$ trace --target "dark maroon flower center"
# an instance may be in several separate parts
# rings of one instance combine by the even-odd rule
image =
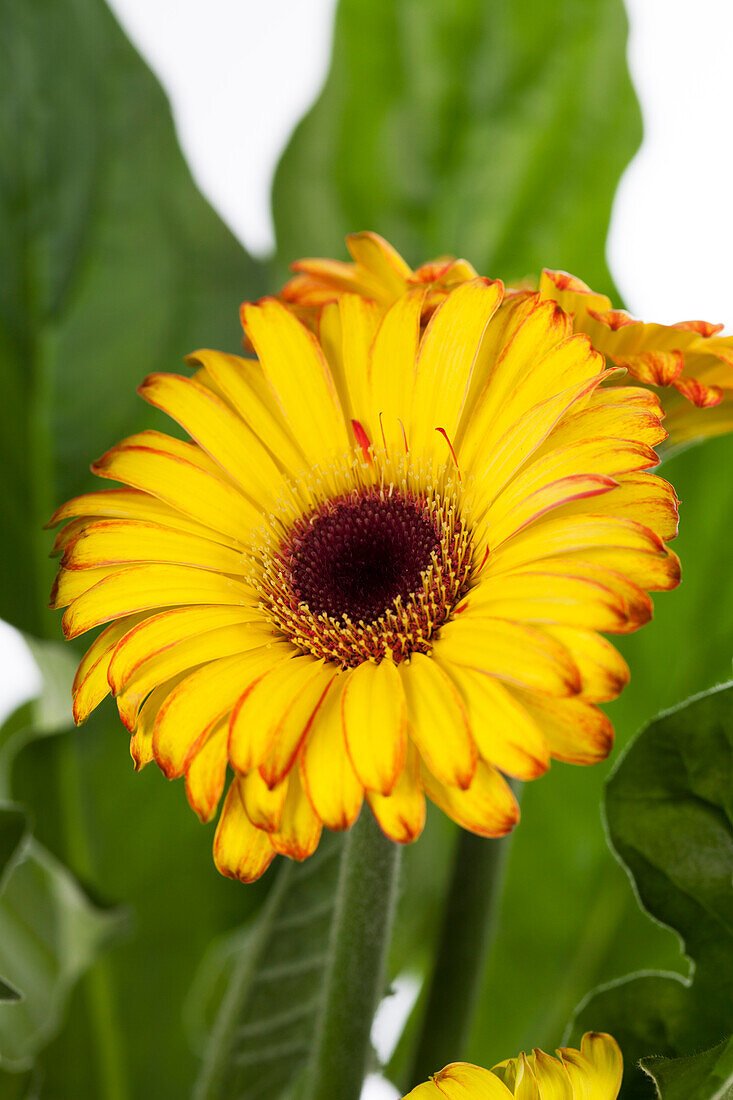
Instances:
[[[439,532],[424,503],[407,495],[381,493],[376,490],[332,501],[291,536],[289,562],[293,589],[299,600],[307,604],[312,614],[325,614],[338,620],[345,616],[354,623],[375,621],[400,597],[404,601],[421,587],[421,577],[440,548]]]

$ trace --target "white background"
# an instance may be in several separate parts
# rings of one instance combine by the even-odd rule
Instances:
[[[642,149],[622,180],[614,210],[608,253],[612,270],[630,310],[646,319],[667,322],[697,317],[733,324],[733,205],[731,201],[730,140],[733,95],[729,60],[733,43],[733,5],[722,0],[626,0],[631,23],[630,64],[644,113],[645,137]],[[199,186],[246,247],[254,254],[264,255],[274,246],[269,194],[274,167],[291,130],[320,89],[328,63],[335,0],[130,0],[109,0],[126,30],[158,75],[171,100],[179,136]],[[0,623],[0,719],[36,690],[37,676],[29,654],[14,631]],[[381,1056],[387,1057],[415,993],[408,980],[384,1006],[375,1023],[374,1041]],[[364,1089],[364,1100],[389,1100],[398,1094],[387,1084],[373,1077]]]

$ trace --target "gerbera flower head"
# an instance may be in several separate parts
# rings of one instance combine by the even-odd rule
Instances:
[[[613,306],[610,297],[592,291],[584,282],[564,271],[543,270],[539,282],[540,297],[558,302],[573,320],[573,331],[589,335],[594,348],[604,356],[608,365],[621,367],[624,371],[610,376],[604,384],[623,384],[623,372],[636,383],[659,393],[666,413],[670,449],[733,430],[733,336],[720,336],[724,326],[703,321],[685,321],[670,325],[646,323]],[[469,262],[448,257],[425,264],[413,271],[389,243],[374,233],[358,233],[346,239],[354,261],[350,263],[319,259],[303,259],[292,266],[296,274],[283,288],[281,297],[305,322],[315,328],[324,306],[345,292],[361,294],[385,309],[416,284],[427,287],[423,310],[427,318],[449,290],[477,276]],[[508,289],[504,303],[534,293],[529,286]]]
[[[491,1071],[466,1063],[454,1063],[444,1068],[429,1081],[412,1090],[404,1100],[512,1100],[516,1097],[524,1100],[599,1100],[616,1100],[620,1090],[623,1072],[622,1056],[616,1041],[609,1034],[588,1032],[582,1037],[580,1050],[562,1047],[556,1051],[557,1058],[550,1056],[538,1049],[498,1064]]]
[[[424,824],[426,795],[464,828],[490,838],[509,832],[518,819],[518,806],[504,776],[535,779],[554,758],[586,765],[606,757],[612,744],[612,725],[595,704],[618,694],[629,676],[625,663],[602,634],[633,631],[651,617],[650,591],[678,584],[679,562],[664,542],[676,534],[677,504],[671,487],[653,474],[655,444],[664,438],[659,401],[639,387],[603,388],[604,362],[557,304],[530,294],[505,307],[502,284],[475,277],[446,292],[425,321],[429,286],[417,285],[384,310],[360,295],[345,294],[322,314],[318,338],[282,303],[272,298],[242,306],[243,325],[257,360],[202,349],[190,358],[194,375],[152,374],[139,389],[144,398],[179,422],[190,442],[149,430],[125,439],[94,464],[93,472],[120,485],[76,498],[59,509],[51,522],[64,524],[55,545],[63,557],[52,600],[69,638],[103,627],[81,663],[74,687],[74,715],[79,722],[111,691],[129,731],[135,765],[155,761],[169,778],[185,776],[189,801],[204,822],[215,815],[230,768],[232,778],[216,832],[215,859],[221,872],[248,881],[260,876],[277,852],[302,860],[317,846],[322,827],[348,829],[366,800],[387,835],[399,843],[416,839]]]

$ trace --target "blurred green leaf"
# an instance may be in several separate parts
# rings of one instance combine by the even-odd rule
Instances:
[[[330,934],[343,837],[326,832],[315,855],[300,866],[282,861],[278,879],[254,924],[209,957],[197,984],[200,1015],[205,1019],[214,991],[221,996],[208,1045],[204,1052],[204,1065],[194,1093],[195,1100],[280,1100],[291,1093],[312,1048],[327,965]],[[222,991],[221,974],[225,968],[229,979]]]
[[[0,894],[4,887],[8,876],[12,868],[14,858],[18,853],[26,833],[27,825],[27,816],[21,807],[10,805],[0,805]]]
[[[0,69],[0,237],[4,246],[0,271],[0,380],[4,391],[0,417],[0,460],[3,470],[0,617],[39,636],[48,634],[50,618],[45,612],[53,571],[47,559],[50,537],[39,529],[62,500],[90,487],[89,463],[121,437],[153,421],[134,389],[149,371],[179,369],[183,355],[204,344],[236,351],[240,340],[237,311],[241,300],[265,291],[264,270],[250,259],[196,190],[177,144],[168,106],[157,82],[126,39],[102,0],[6,0],[3,6],[4,61]]]
[[[0,1064],[6,1069],[17,1071],[29,1069],[36,1055],[61,1026],[65,1004],[71,987],[107,942],[119,924],[120,914],[105,913],[90,902],[69,873],[38,844],[31,841],[22,860],[12,871],[0,902],[0,970],[24,996],[10,1004],[0,1004]]]
[[[644,1059],[642,1063],[643,1069],[656,1083],[661,1100],[729,1100],[733,1093],[733,1037],[712,1049],[689,1057],[677,1059],[654,1058]]]
[[[0,563],[0,615],[38,636],[61,634],[58,620],[44,611],[51,583],[50,536],[39,528],[64,498],[92,487],[88,464],[124,434],[158,422],[138,396],[134,389],[149,371],[179,369],[183,355],[201,345],[239,350],[238,304],[267,290],[265,268],[251,261],[196,190],[177,144],[169,109],[160,87],[100,0],[11,0],[3,7],[3,39],[9,45],[0,74],[0,133],[4,154],[0,174],[0,235],[5,249],[0,278],[0,377],[5,391],[0,417],[0,453],[6,488],[0,508],[5,556]],[[263,899],[261,889],[245,891],[217,875],[211,860],[212,828],[203,829],[187,807],[181,787],[169,787],[155,772],[134,776],[123,731],[109,706],[80,733],[69,733],[69,676],[64,673],[63,707],[44,729],[59,736],[39,740],[44,724],[32,707],[22,709],[1,744],[0,778],[7,788],[11,762],[13,793],[33,808],[36,836],[97,895],[132,908],[136,929],[72,995],[66,1027],[41,1055],[44,1097],[77,1097],[82,1079],[89,1096],[185,1095],[193,1078],[195,1061],[180,1028],[181,1003],[209,939],[241,920]],[[0,1096],[15,1095],[18,1078],[2,1077]],[[155,1055],[137,1036],[155,1036]]]
[[[13,863],[19,852],[22,842],[26,835],[27,819],[25,812],[19,807],[11,806],[0,806],[0,895],[12,871]],[[4,1002],[17,1002],[22,996],[19,991],[0,976],[0,1004]]]
[[[5,1002],[14,1002],[22,999],[22,994],[7,982],[0,978],[0,1003]]]
[[[60,1021],[49,1018],[47,1030],[37,1033],[39,1076],[32,1079],[43,1098],[78,1097],[78,1080],[85,1079],[89,1095],[115,1100],[147,1093],[186,1095],[195,1074],[196,1061],[183,1033],[181,1014],[185,994],[211,937],[224,932],[258,905],[267,886],[245,890],[217,874],[211,858],[212,827],[203,828],[189,809],[180,785],[166,784],[155,768],[135,776],[127,747],[127,735],[109,703],[80,730],[71,730],[70,692],[75,663],[72,648],[27,638],[40,668],[43,687],[39,698],[19,709],[0,733],[0,797],[13,796],[33,808],[34,834],[94,895],[131,912],[124,939],[119,937],[73,993],[73,974],[58,972],[66,987],[57,1004],[64,1013],[64,1030],[47,1046]],[[155,1059],[151,1059],[148,1044],[134,1041],[137,1034],[157,1035]],[[54,933],[41,914],[26,919],[46,936]],[[33,1003],[25,1020],[29,1029],[41,1011]],[[37,904],[48,905],[54,892],[36,896]],[[5,1099],[5,1075],[0,1070],[0,1098]],[[192,889],[196,881],[207,883],[205,889]]]
[[[603,290],[612,283],[603,257],[607,225],[618,178],[639,144],[641,132],[639,111],[625,64],[627,25],[622,0],[557,0],[509,0],[501,4],[470,0],[342,0],[338,9],[331,70],[319,100],[297,129],[278,169],[274,189],[274,209],[280,261],[318,255],[342,256],[344,234],[366,228],[382,233],[415,264],[450,253],[468,258],[481,273],[510,280],[538,274],[543,266],[568,268]]]
[[[692,962],[689,979],[683,980],[652,974],[638,975],[600,990],[583,1005],[574,1024],[575,1032],[601,1028],[613,1030],[624,1051],[626,1066],[624,1097],[650,1095],[648,1084],[633,1067],[644,1056],[680,1057],[705,1049],[733,1031],[733,683],[689,701],[652,722],[634,742],[607,784],[606,811],[611,842],[631,875],[641,904],[654,919],[676,930],[684,942],[685,953]]]
[[[27,814],[22,807],[6,802],[0,809],[0,972],[7,981],[0,983],[0,1095],[25,1095],[17,1080],[6,1081],[7,1072],[18,1074],[32,1067],[35,1057],[61,1027],[71,989],[120,925],[120,913],[105,912],[90,901],[71,874],[34,839],[27,839]],[[31,643],[41,674],[43,687],[40,696],[11,716],[0,733],[0,797],[9,798],[13,763],[19,750],[35,737],[46,737],[66,727],[70,719],[69,692],[73,665],[67,652],[53,643]]]
[[[217,874],[211,855],[214,825],[203,827],[188,806],[182,784],[167,783],[154,765],[135,775],[129,755],[128,738],[110,702],[82,728],[25,744],[12,770],[15,797],[33,806],[36,836],[104,903],[122,905],[131,914],[125,937],[117,939],[106,953],[102,968],[96,966],[73,997],[64,1032],[40,1055],[44,1098],[76,1098],[80,1076],[86,1079],[89,1097],[110,1096],[108,1059],[101,1038],[113,1047],[112,1061],[126,1082],[122,1097],[188,1095],[198,1062],[189,1045],[182,1023],[183,1004],[195,973],[213,937],[220,936],[257,910],[270,886],[268,879],[247,889]]]

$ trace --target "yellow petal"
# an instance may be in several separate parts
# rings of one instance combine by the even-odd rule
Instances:
[[[542,1095],[536,1078],[534,1069],[535,1059],[534,1052],[528,1056],[523,1052],[517,1060],[517,1066],[515,1088],[515,1100],[542,1100]]]
[[[276,659],[266,646],[245,654],[237,654],[207,663],[186,677],[168,697],[159,712],[156,720],[154,738],[154,752],[156,761],[167,776],[173,778],[182,775],[191,759],[214,724],[230,711],[246,686],[248,679],[261,674]]]
[[[147,433],[156,437],[143,445],[124,440],[94,463],[92,469],[98,476],[122,482],[157,497],[167,504],[200,523],[237,541],[246,541],[248,533],[262,521],[257,508],[213,465],[200,462],[202,453],[191,444],[178,443],[173,454],[169,438]]]
[[[243,645],[245,649],[264,644],[271,639],[266,636],[267,624],[262,621],[256,625],[257,611],[233,606],[205,606],[175,608],[132,623],[116,647],[109,665],[109,684],[116,693],[122,690],[127,682],[142,666],[160,653],[224,628],[235,626],[247,630],[246,640],[252,639],[253,645]]]
[[[72,570],[60,569],[52,587],[51,596],[49,603],[50,608],[56,610],[67,607],[95,586],[100,581],[116,575],[119,571],[119,566],[101,566],[92,569],[84,570]],[[91,625],[99,625],[98,622]]]
[[[66,638],[73,638],[96,626],[115,618],[143,611],[184,604],[217,604],[252,607],[254,602],[250,590],[241,583],[216,573],[178,565],[153,564],[132,566],[115,570],[76,598],[66,611],[63,618],[63,627]],[[77,571],[81,575],[92,571]]]
[[[242,779],[239,788],[243,804],[250,821],[258,828],[270,833],[279,830],[288,784],[287,779],[272,789],[268,787],[258,770],[255,769]]]
[[[396,784],[388,796],[384,796],[374,791],[367,791],[367,800],[383,832],[392,840],[398,843],[410,843],[419,837],[424,827],[426,811],[425,802],[420,775],[420,761],[418,753],[413,744],[409,743],[406,761]]]
[[[547,348],[543,355],[538,348],[538,357],[524,370],[501,404],[497,404],[489,388],[487,402],[494,410],[494,416],[487,422],[485,407],[480,407],[478,418],[485,424],[486,434],[476,445],[473,463],[479,470],[486,464],[491,469],[493,452],[500,447],[500,441],[512,434],[515,427],[527,421],[531,425],[535,419],[535,411],[556,394],[559,398],[558,414],[578,401],[580,409],[586,405],[591,392],[604,376],[603,361],[593,350],[586,337],[572,336]],[[541,417],[538,423],[544,423],[545,434],[564,421],[557,415],[554,423]],[[539,442],[535,431],[527,438],[525,458]],[[500,372],[503,363],[497,365]],[[551,402],[546,412],[553,407]]]
[[[347,752],[341,711],[342,695],[348,677],[340,674],[332,684],[309,730],[299,758],[301,779],[313,807],[320,820],[330,829],[341,830],[349,828],[357,818],[362,805],[364,792]]]
[[[618,402],[606,402],[602,404],[595,400],[586,408],[574,413],[563,420],[547,441],[547,447],[562,447],[600,437],[619,440],[635,441],[654,448],[667,438],[667,433],[654,412],[632,405],[626,406]]]
[[[156,373],[148,376],[139,388],[140,393],[148,403],[160,409],[177,421],[214,461],[234,479],[254,502],[263,502],[275,497],[284,483],[282,475],[262,444],[250,429],[227,405],[208,389],[191,379],[170,373]]]
[[[114,675],[114,692],[117,697],[120,714],[125,725],[130,729],[134,724],[138,709],[149,692],[159,684],[176,675],[217,659],[245,653],[265,646],[273,640],[271,631],[256,624],[243,624],[239,623],[206,632],[182,640],[177,644],[162,648],[131,668],[123,663],[110,668],[110,676]]]
[[[185,783],[187,796],[189,803],[203,823],[210,821],[215,813],[222,795],[225,781],[227,762],[227,725],[225,721],[214,729],[188,765]]]
[[[213,853],[216,867],[222,874],[246,883],[255,881],[267,870],[275,854],[268,834],[254,827],[246,815],[239,791],[240,780],[235,777],[230,786],[215,834]]]
[[[537,570],[487,579],[469,594],[466,602],[467,612],[478,618],[490,617],[530,623],[556,623],[612,632],[625,630],[628,620],[627,608],[622,596],[596,578],[571,575],[569,566],[564,576],[544,571],[540,564]]]
[[[288,769],[297,749],[299,740],[307,731],[307,724],[328,684],[324,682],[324,665],[309,656],[293,656],[292,646],[282,654],[278,653],[278,661],[261,668],[259,676],[251,678],[241,693],[231,716],[229,740],[229,753],[232,766],[245,775],[261,765],[276,742],[282,737],[282,747],[278,748],[275,760],[265,778],[274,787],[281,777],[270,773]],[[300,701],[301,692],[305,706]]]
[[[357,419],[368,423],[370,408],[368,392],[368,374],[371,348],[381,315],[380,311],[376,303],[352,294],[345,294],[339,300],[339,308],[341,320],[342,350],[343,369],[349,396],[351,415]]]
[[[596,707],[582,700],[577,699],[563,700],[551,699],[522,692],[519,696],[521,702],[538,724],[552,756],[557,759],[574,764],[592,764],[607,757],[613,745],[614,734],[612,725],[607,715]]]
[[[592,1087],[597,1090],[597,1100],[603,1100],[607,1094],[609,1100],[614,1100],[621,1086],[623,1071],[623,1058],[617,1042],[611,1035],[605,1033],[589,1032],[582,1037],[580,1050],[593,1069],[595,1076],[591,1078]],[[589,1100],[596,1100],[596,1093],[591,1091]]]
[[[495,546],[533,517],[548,509],[543,497],[553,486],[572,485],[574,480],[593,477],[610,479],[607,487],[612,488],[618,475],[645,469],[658,463],[657,455],[646,444],[605,439],[585,441],[554,449],[540,456],[510,483],[489,509],[489,519],[493,529],[492,541]],[[530,508],[528,502],[541,501],[541,505]],[[548,503],[553,507],[562,502],[559,498]],[[578,493],[567,493],[569,499],[577,498]],[[516,508],[521,508],[521,518],[515,517]]]
[[[541,1100],[582,1100],[575,1096],[570,1077],[566,1069],[561,1062],[540,1050],[534,1049],[534,1072],[538,1085]]]
[[[443,1100],[444,1095],[432,1081],[428,1081],[419,1085],[403,1098],[403,1100]]]
[[[413,654],[408,662],[400,665],[407,704],[407,718],[411,738],[427,765],[440,782],[466,789],[471,782],[476,768],[477,754],[472,737],[464,704],[456,687],[437,662],[423,654]]]
[[[400,676],[391,658],[387,657],[378,664],[366,661],[349,673],[342,697],[343,726],[347,749],[354,769],[364,787],[387,794],[392,790],[404,765],[406,748],[406,701]]]
[[[296,696],[278,723],[270,748],[260,765],[260,772],[268,786],[274,786],[281,782],[290,771],[297,754],[315,718],[332,681],[337,674],[335,666],[318,661],[310,664],[315,666],[299,688]]]
[[[450,665],[445,668],[460,690],[467,708],[472,735],[481,758],[508,774],[520,779],[529,780],[537,777],[549,768],[550,756],[539,727],[506,688],[496,678],[456,665]]]
[[[589,379],[584,379],[576,386],[565,389],[526,409],[518,419],[512,422],[502,436],[494,431],[495,444],[484,452],[480,465],[474,465],[472,470],[480,499],[490,503],[507,483],[540,446],[555,426],[571,408],[584,406],[589,400],[594,389],[604,375],[596,375]],[[460,462],[463,462],[463,452],[459,451]]]
[[[285,306],[273,299],[265,299],[257,304],[245,303],[242,308],[243,325],[256,351],[266,377],[290,428],[309,461],[315,464],[334,456],[342,456],[348,452],[349,444],[343,415],[327,363],[316,340]]]
[[[515,494],[511,484],[508,490],[487,512],[492,551],[496,553],[506,541],[519,534],[530,525],[541,519],[547,520],[548,516],[569,503],[580,501],[586,502],[583,513],[594,512],[593,503],[589,500],[608,493],[619,484],[611,475],[574,473],[541,486],[529,492],[525,492],[526,485],[521,487],[521,491]]]
[[[108,670],[111,658],[121,638],[140,621],[141,616],[128,616],[112,624],[101,632],[87,651],[81,661],[72,686],[74,722],[78,725],[84,722],[91,712],[110,692],[110,686],[108,680]]]
[[[152,562],[181,564],[230,573],[240,573],[242,568],[242,556],[240,552],[213,540],[213,531],[208,539],[145,521],[107,519],[89,523],[69,544],[61,561],[65,569],[84,569],[115,564]]]
[[[664,556],[668,554],[661,539],[641,524],[618,517],[597,516],[590,514],[571,519],[546,518],[519,533],[517,537],[497,548],[492,547],[489,565],[492,575],[499,571],[505,571],[535,560],[567,553],[585,554],[598,551],[604,554],[611,550],[625,550],[648,552]]]
[[[46,526],[50,527],[68,518],[81,517],[102,517],[148,521],[178,530],[187,531],[211,539],[212,535],[211,529],[199,523],[155,497],[136,489],[115,488],[89,493],[73,498],[58,509]],[[218,535],[219,540],[232,544],[226,536]],[[66,540],[57,540],[56,549],[64,545]]]
[[[271,843],[277,852],[299,861],[306,859],[314,852],[320,839],[322,827],[301,784],[297,769],[292,769],[287,780],[287,790],[278,831],[271,835]]]
[[[160,685],[146,699],[137,716],[130,742],[130,754],[135,766],[135,770],[139,771],[154,759],[153,746],[154,727],[158,712],[166,698],[185,677],[185,673]]]
[[[276,462],[291,473],[295,473],[306,465],[306,461],[279,409],[258,362],[208,349],[200,349],[187,359],[191,365],[201,364],[245,422],[265,445]]]
[[[384,286],[385,292],[395,296],[404,292],[406,281],[412,273],[410,267],[392,245],[377,233],[366,231],[347,235],[346,240],[347,246],[354,260],[369,273],[373,276],[378,285]]]
[[[561,643],[568,652],[580,675],[582,697],[588,701],[599,702],[608,701],[617,697],[629,681],[630,675],[628,666],[623,658],[609,641],[593,631],[561,626],[547,626],[544,631]]]
[[[446,624],[442,629],[434,650],[436,658],[493,675],[514,684],[558,696],[578,694],[581,685],[578,671],[567,650],[544,630],[534,629],[517,623],[472,617],[469,610],[460,618]]]
[[[424,298],[424,287],[401,296],[384,316],[374,339],[368,376],[369,406],[369,426],[372,441],[379,447],[386,446],[392,455],[404,454],[406,447],[406,434],[411,412],[416,358],[419,341],[421,311]],[[412,444],[408,438],[407,447]]]
[[[422,338],[416,365],[411,415],[408,435],[411,448],[421,453],[432,444],[436,427],[443,428],[452,442],[456,437],[458,426],[468,393],[475,363],[485,330],[502,297],[503,287],[500,282],[491,283],[484,279],[476,279],[462,285],[447,296],[435,311]]]
[[[490,1071],[468,1063],[459,1062],[447,1066],[433,1078],[440,1095],[450,1100],[510,1100],[512,1095],[504,1084]]]
[[[589,581],[613,593],[623,611],[623,615],[626,622],[618,624],[615,629],[625,631],[632,630],[648,622],[652,615],[653,606],[650,595],[622,574],[600,564],[596,564],[565,556],[545,559],[535,565],[524,566],[513,572],[491,580],[497,583],[504,580],[519,584],[524,576],[530,577],[542,574],[552,577],[561,577]]]
[[[499,310],[487,329],[481,356],[489,358],[488,369],[478,371],[485,379],[482,391],[475,394],[460,450],[462,462],[469,467],[480,466],[487,451],[487,442],[491,437],[492,425],[512,393],[548,353],[571,334],[571,320],[554,303],[542,302],[535,298],[508,312],[510,320],[507,327],[507,311]],[[562,370],[559,370],[555,393],[568,387],[568,383],[562,383]],[[545,389],[541,399],[547,397],[550,390]],[[561,358],[560,366],[565,366],[565,359]],[[600,373],[597,364],[594,373]]]
[[[593,502],[576,501],[560,506],[555,513],[555,518],[571,516],[589,512],[622,517],[639,522],[649,528],[665,541],[674,538],[677,534],[679,517],[677,496],[672,486],[657,475],[645,472],[618,475],[617,485],[606,494],[594,497]]]
[[[426,794],[453,820],[463,828],[485,837],[496,837],[505,835],[512,830],[519,819],[519,808],[510,788],[498,771],[479,759],[471,785],[465,790],[440,783],[424,764],[422,770],[422,780]]]

